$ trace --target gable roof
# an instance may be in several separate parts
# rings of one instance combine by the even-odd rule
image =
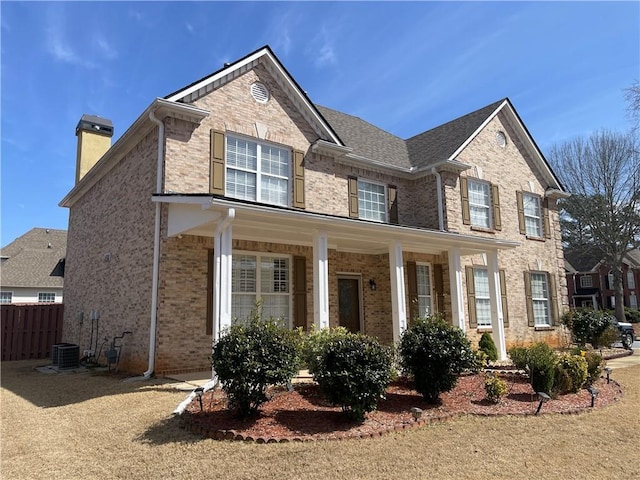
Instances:
[[[63,272],[67,241],[67,231],[41,228],[33,228],[0,250],[0,256],[2,257],[0,282],[5,290],[11,287],[38,287],[61,288],[63,284]]]
[[[569,249],[565,248],[564,251],[565,262],[569,262],[571,266],[573,266],[576,272],[596,272],[604,262],[599,254],[593,249],[583,249],[575,248]],[[640,251],[637,249],[633,249],[626,253],[623,262],[633,268],[640,268]]]

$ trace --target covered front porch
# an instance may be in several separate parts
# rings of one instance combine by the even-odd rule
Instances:
[[[465,306],[464,256],[483,255],[488,272],[493,336],[501,358],[506,358],[498,256],[498,250],[516,247],[517,243],[426,229],[379,223],[226,199],[209,195],[171,195],[154,195],[154,201],[161,203],[166,211],[166,233],[169,238],[187,235],[213,238],[211,291],[207,292],[211,299],[212,339],[216,340],[237,314],[233,308],[233,256],[243,254],[234,249],[234,243],[250,244],[260,251],[271,252],[274,245],[294,247],[299,254],[291,257],[291,278],[286,288],[290,298],[289,323],[292,327],[314,325],[318,328],[341,325],[351,330],[381,337],[382,341],[396,342],[411,320],[418,297],[415,284],[406,270],[415,270],[415,264],[422,265],[428,274],[425,291],[421,291],[420,305],[428,305],[426,312],[440,312],[455,325],[466,331],[469,326]]]

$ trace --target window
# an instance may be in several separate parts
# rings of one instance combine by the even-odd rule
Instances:
[[[382,222],[386,221],[386,197],[385,193],[386,189],[384,185],[372,183],[362,180],[357,180],[358,192],[358,206],[359,218],[369,220]]]
[[[277,318],[283,320],[287,325],[289,320],[290,288],[290,277],[289,258],[283,257],[262,255],[234,254],[232,258],[232,317],[240,319],[247,318],[257,301],[261,302],[263,318]]]
[[[581,288],[589,288],[593,286],[593,281],[591,276],[589,275],[585,275],[580,277],[580,284]]]
[[[39,292],[38,295],[38,302],[41,303],[54,303],[55,301],[55,293],[47,292]]]
[[[471,225],[483,228],[491,228],[491,198],[490,185],[486,182],[484,182],[468,179],[468,192],[470,217]]]
[[[226,195],[235,198],[285,206],[289,205],[290,152],[285,149],[228,135],[226,139]]]
[[[533,305],[533,312],[534,322],[536,326],[540,325],[547,326],[551,326],[550,301],[549,288],[547,274],[540,272],[532,272],[530,277],[531,279],[531,293]]]
[[[636,294],[633,291],[630,295],[630,308],[637,309],[638,309],[638,303]]]
[[[609,290],[613,290],[615,289],[614,278],[613,272],[610,271],[607,275],[607,287]]]
[[[4,291],[0,293],[0,304],[8,304],[12,303],[12,292],[8,292]]]
[[[484,268],[473,268],[473,275],[475,291],[475,301],[477,325],[479,327],[492,327],[491,316],[491,310],[489,290],[489,281],[488,270]]]
[[[526,235],[534,237],[543,237],[542,216],[540,198],[536,195],[530,194],[525,192],[523,195],[523,204],[525,221]]]
[[[432,299],[430,273],[430,265],[416,264],[417,293],[418,301],[418,317],[423,318],[432,314]]]
[[[630,269],[628,272],[627,270],[627,283],[628,289],[632,290],[635,289],[635,278],[633,273]]]

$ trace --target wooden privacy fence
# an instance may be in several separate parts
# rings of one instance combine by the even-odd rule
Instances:
[[[52,345],[60,343],[62,335],[63,315],[63,304],[34,304],[30,305],[1,305],[0,313],[1,317],[2,361],[46,358],[51,356]]]

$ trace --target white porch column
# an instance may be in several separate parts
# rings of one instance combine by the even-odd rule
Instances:
[[[451,297],[453,326],[458,326],[461,330],[466,331],[466,320],[464,307],[463,282],[463,273],[461,263],[461,256],[459,247],[453,247],[448,252]]]
[[[407,326],[406,300],[402,248],[401,243],[396,241],[389,245],[389,261],[391,285],[392,314],[393,336],[394,343],[399,341],[401,334],[406,330]]]
[[[328,274],[328,238],[326,232],[315,232],[313,240],[313,282],[314,304],[314,323],[317,329],[329,328],[329,297]]]
[[[502,305],[500,279],[498,261],[498,256],[497,251],[487,252],[487,258],[489,282],[489,291],[491,308],[492,328],[492,336],[498,351],[499,360],[506,360],[507,356],[505,342],[504,321]]]
[[[213,331],[212,340],[215,341],[220,337],[223,330],[231,325],[232,283],[232,228],[231,223],[234,219],[235,213],[235,209],[229,209],[228,214],[225,218],[220,221],[214,234],[214,272],[213,293]]]

